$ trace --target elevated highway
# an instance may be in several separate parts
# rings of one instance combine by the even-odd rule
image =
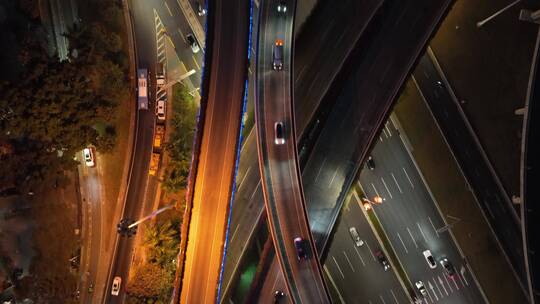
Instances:
[[[208,5],[206,41],[201,98],[201,106],[195,139],[192,164],[186,197],[187,205],[182,232],[182,241],[173,299],[175,303],[211,303],[217,301],[219,284],[226,241],[230,206],[234,196],[237,161],[239,154],[241,128],[247,77],[250,24],[250,1],[209,0]]]
[[[278,259],[287,282],[288,293],[295,303],[329,303],[326,286],[322,277],[321,267],[309,227],[301,180],[296,141],[293,99],[293,72],[292,55],[294,48],[294,21],[296,1],[288,1],[286,12],[277,12],[279,1],[266,1],[261,4],[260,10],[255,89],[255,111],[259,160],[265,204],[271,232]],[[300,257],[299,246],[306,251],[306,257]],[[276,68],[276,64],[282,64],[282,68]]]

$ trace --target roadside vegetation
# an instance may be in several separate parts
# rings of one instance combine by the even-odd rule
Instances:
[[[187,88],[181,84],[176,84],[173,88],[173,96],[172,103],[173,113],[171,126],[172,130],[169,142],[165,144],[165,149],[170,157],[170,159],[165,169],[164,178],[162,184],[162,188],[168,193],[175,193],[186,188],[192,154],[192,147],[198,110],[199,105],[195,101],[192,95],[190,95]]]
[[[128,61],[123,38],[123,17],[121,8],[114,0],[92,1],[82,6],[86,9],[101,13],[83,15],[83,23],[66,34],[70,45],[69,59],[61,62],[56,55],[50,53],[51,46],[47,44],[46,31],[41,21],[37,1],[15,0],[0,3],[0,9],[4,9],[3,30],[10,37],[16,37],[17,43],[6,52],[0,61],[4,68],[0,76],[0,164],[0,196],[19,195],[19,200],[30,202],[30,211],[11,219],[30,223],[35,228],[31,236],[35,253],[27,273],[11,277],[16,298],[20,300],[28,297],[35,303],[76,303],[75,296],[80,243],[76,234],[77,222],[77,202],[74,179],[78,162],[74,158],[81,149],[93,144],[100,153],[109,153],[115,150],[118,129],[117,122],[118,106],[128,93]],[[6,260],[2,252],[1,260]]]
[[[172,290],[176,267],[176,260],[179,249],[180,239],[180,217],[178,212],[169,214],[168,218],[161,218],[160,220],[151,222],[146,226],[143,243],[144,248],[146,255],[145,263],[136,266],[134,278],[129,281],[127,290],[129,296],[127,303],[148,304],[168,303]]]

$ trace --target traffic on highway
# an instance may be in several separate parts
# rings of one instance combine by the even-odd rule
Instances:
[[[128,0],[74,1],[45,0],[39,1],[9,1],[0,5],[6,47],[0,55],[0,161],[4,169],[0,175],[0,303],[182,303],[359,303],[378,304],[537,303],[535,254],[531,250],[534,209],[524,207],[531,188],[532,157],[527,151],[533,113],[529,108],[534,94],[536,55],[540,47],[540,6],[532,1],[479,0],[473,5],[465,0],[342,0]],[[473,83],[469,74],[484,75]]]

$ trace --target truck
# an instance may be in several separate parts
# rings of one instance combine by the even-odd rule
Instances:
[[[154,149],[160,149],[163,141],[165,130],[164,126],[162,125],[156,125],[153,145]]]
[[[138,109],[141,110],[147,110],[148,108],[148,70],[146,69],[138,69],[137,76],[138,74]]]
[[[158,63],[156,73],[156,80],[157,88],[160,89],[164,87],[166,83],[165,74],[164,64],[162,63]]]
[[[150,162],[149,175],[155,176],[158,170],[160,157],[160,155],[161,154],[153,152],[155,153],[152,153]]]

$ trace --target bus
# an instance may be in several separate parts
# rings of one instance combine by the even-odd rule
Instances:
[[[147,110],[148,108],[148,70],[146,69],[138,69],[138,109],[141,110]]]

